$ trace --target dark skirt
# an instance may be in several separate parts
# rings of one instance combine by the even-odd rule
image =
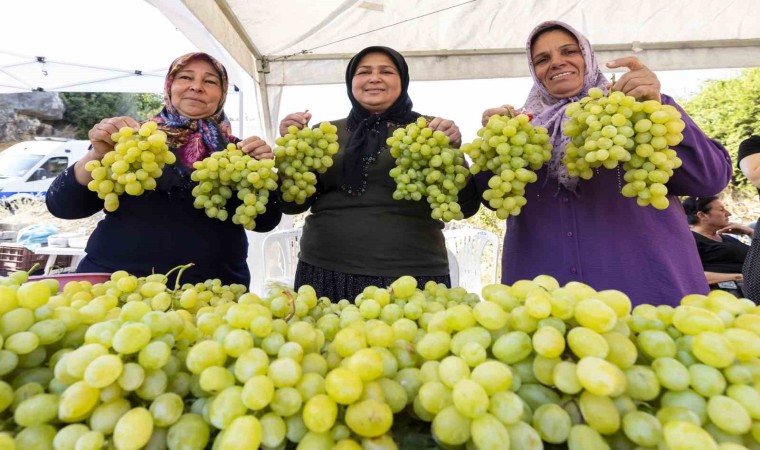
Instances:
[[[359,294],[368,286],[387,287],[399,277],[370,276],[349,274],[322,269],[299,260],[297,266],[294,285],[296,290],[301,286],[306,285],[312,286],[319,297],[327,297],[333,302],[337,302],[342,299],[347,299],[353,304],[355,297]],[[433,281],[451,287],[450,275],[443,276],[414,276],[418,283],[418,288],[423,288],[426,282]]]
[[[756,232],[753,239],[749,250],[745,258],[742,271],[743,275],[743,292],[745,297],[760,305],[760,233]]]

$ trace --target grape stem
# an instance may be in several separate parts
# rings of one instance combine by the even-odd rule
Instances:
[[[290,320],[295,314],[296,309],[295,306],[295,298],[292,291],[286,289],[283,292],[288,299],[288,303],[290,308],[290,312],[288,313],[284,319],[286,322]]]
[[[28,275],[32,274],[39,266],[40,268],[40,263],[34,263],[32,267],[26,271]]]
[[[612,86],[615,84],[616,80],[616,73],[613,72],[611,76],[611,78],[607,94],[611,93],[612,91]]]
[[[174,268],[172,271],[179,269],[175,282],[175,287],[174,289],[175,291],[179,290],[180,286],[180,279],[184,271],[189,268],[195,265],[193,264],[195,263],[187,263],[189,264],[182,265]]]
[[[165,275],[164,273],[165,282],[167,281],[170,274],[171,274],[182,267],[183,266],[176,266],[168,271]]]

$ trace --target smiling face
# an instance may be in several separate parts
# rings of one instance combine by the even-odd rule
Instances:
[[[222,96],[221,79],[217,71],[212,64],[203,59],[196,59],[189,62],[175,74],[170,91],[172,104],[180,114],[191,119],[200,119],[212,116],[218,109]]]
[[[563,30],[550,30],[538,36],[531,48],[531,56],[536,77],[551,95],[557,98],[567,98],[576,95],[582,90],[585,72],[585,64],[583,55],[575,37]]]
[[[401,93],[401,79],[398,70],[390,57],[383,53],[369,53],[361,59],[351,82],[352,94],[361,105],[370,112],[377,114],[384,112],[398,99]]]

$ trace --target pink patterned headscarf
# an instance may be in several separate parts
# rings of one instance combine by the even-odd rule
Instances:
[[[228,87],[228,78],[226,70],[223,65],[207,53],[197,52],[181,56],[172,63],[166,76],[164,90],[164,106],[161,112],[151,119],[159,124],[158,128],[167,133],[167,143],[170,148],[175,151],[180,161],[191,169],[193,162],[203,159],[216,151],[224,149],[229,142],[236,143],[240,140],[232,135],[230,123],[223,110]],[[190,62],[199,59],[204,60],[210,63],[217,71],[221,81],[222,96],[216,111],[210,117],[199,119],[191,119],[181,115],[176,109],[171,100],[171,87],[177,73]]]
[[[569,25],[559,21],[547,21],[538,25],[529,35],[526,46],[530,72],[534,82],[533,86],[522,109],[526,112],[534,115],[531,123],[547,128],[553,144],[552,157],[548,164],[548,178],[557,179],[560,185],[571,191],[575,191],[579,178],[568,175],[566,167],[562,162],[565,152],[565,148],[570,138],[562,134],[562,124],[569,119],[565,114],[565,110],[568,104],[579,100],[588,94],[589,89],[596,87],[604,88],[608,81],[601,72],[590,43],[583,35]],[[536,35],[551,27],[560,27],[575,37],[581,50],[585,64],[584,82],[581,91],[575,96],[567,98],[557,98],[552,96],[536,76],[532,58],[531,43]]]

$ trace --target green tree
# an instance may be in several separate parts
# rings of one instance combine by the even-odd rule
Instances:
[[[161,96],[154,94],[106,93],[60,93],[61,98],[66,108],[62,119],[62,123],[72,125],[77,128],[76,137],[80,139],[86,139],[90,128],[104,118],[119,116],[130,116],[140,120],[151,117],[160,110],[162,103]]]
[[[139,93],[141,94],[134,94],[134,98],[137,103],[138,117],[142,120],[152,117],[158,114],[162,108],[164,104],[162,96],[157,94]]]
[[[739,77],[726,80],[717,80],[706,82],[701,92],[688,102],[684,104],[684,108],[705,133],[725,146],[731,155],[732,161],[736,162],[738,146],[745,139],[754,134],[760,134],[760,69],[745,69]],[[734,166],[733,185],[743,191],[748,192],[749,186],[746,177]]]

